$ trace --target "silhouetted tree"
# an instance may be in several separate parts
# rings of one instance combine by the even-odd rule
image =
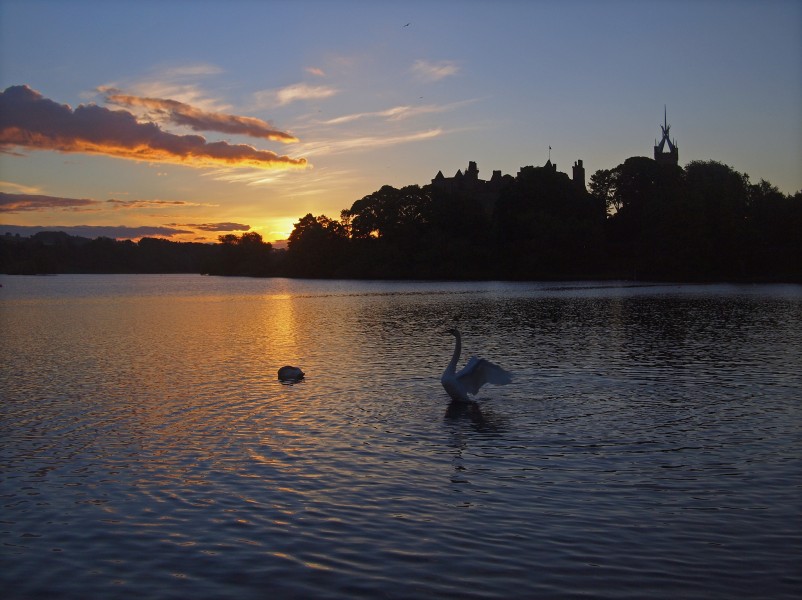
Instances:
[[[802,281],[802,211],[802,191],[786,196],[764,179],[757,184],[748,185],[747,230],[748,242],[747,267],[750,278],[757,280],[789,280]]]
[[[602,249],[604,217],[604,207],[595,198],[579,187],[566,175],[548,167],[523,167],[514,182],[503,191],[496,207],[496,231],[502,259],[507,266],[509,276],[516,278],[556,278],[585,276],[593,270]]]
[[[232,233],[219,236],[219,257],[216,265],[212,265],[209,269],[210,274],[249,276],[265,276],[273,274],[272,249],[272,244],[264,242],[260,234],[253,232],[247,232],[238,237]]]
[[[362,276],[390,278],[443,278],[486,277],[488,273],[489,236],[490,224],[487,213],[473,196],[449,193],[429,186],[410,185],[400,189],[387,186],[359,200],[345,213],[351,228],[351,269]]]
[[[379,190],[355,202],[347,213],[350,219],[351,235],[356,238],[377,237],[397,237],[406,235],[411,228],[418,228],[428,223],[431,204],[431,195],[415,184],[399,189],[386,185]]]
[[[203,270],[203,265],[207,263],[214,253],[215,247],[209,244],[174,242],[166,239],[144,237],[136,244],[137,248],[135,253],[136,261],[136,272],[143,273],[196,273]]]
[[[328,218],[324,215],[315,217],[310,213],[301,218],[295,225],[288,239],[288,266],[292,275],[304,277],[334,277],[346,272],[347,263],[345,254],[347,247],[346,227],[341,223]]]
[[[749,200],[749,177],[735,171],[730,167],[714,161],[693,161],[686,166],[686,196],[682,208],[688,217],[683,224],[687,230],[684,244],[689,260],[693,260],[695,278],[706,279],[737,278],[741,276],[746,256],[746,219]]]
[[[650,277],[670,277],[680,259],[676,254],[679,240],[676,236],[683,218],[681,205],[679,201],[683,183],[683,172],[681,168],[671,165],[660,165],[652,159],[643,157],[632,157],[608,172],[591,177],[592,192],[598,201],[604,200],[608,215],[605,235],[607,242],[608,255],[614,267],[622,276],[639,278]]]
[[[618,193],[620,169],[602,169],[597,171],[591,176],[589,186],[591,195],[599,201],[604,204],[606,213],[609,217],[615,214],[621,209],[621,197]]]
[[[493,235],[492,217],[476,196],[433,189],[430,216],[430,226],[421,232],[418,262],[425,277],[436,278],[461,279],[504,278],[504,272],[496,259],[495,241]]]

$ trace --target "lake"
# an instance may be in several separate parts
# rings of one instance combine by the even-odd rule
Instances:
[[[0,588],[5,599],[66,598],[250,599],[275,598],[799,598],[802,577],[802,285],[637,285],[626,283],[447,283],[324,281],[166,276],[76,276],[0,278],[0,495]],[[483,387],[475,403],[452,405],[438,379],[453,353],[454,338],[442,332],[456,323],[463,334],[462,364],[473,354],[496,362],[514,374],[512,385]],[[277,369],[286,364],[301,366],[307,378],[293,385],[278,382]]]

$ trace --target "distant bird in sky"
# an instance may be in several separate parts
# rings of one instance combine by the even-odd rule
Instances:
[[[305,374],[300,368],[288,365],[281,367],[278,371],[278,379],[283,382],[295,382],[299,381],[304,378]]]
[[[409,27],[411,23],[407,23],[401,28],[405,27]]]
[[[454,354],[441,378],[441,382],[446,391],[453,400],[466,402],[470,401],[468,394],[476,395],[481,387],[487,383],[502,385],[512,383],[512,375],[501,367],[485,359],[471,357],[465,367],[457,373],[456,368],[461,352],[461,334],[455,327],[446,331],[456,338]]]

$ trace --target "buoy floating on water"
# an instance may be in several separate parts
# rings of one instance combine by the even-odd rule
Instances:
[[[278,379],[283,382],[295,382],[299,381],[304,378],[305,373],[299,368],[290,365],[281,367],[278,371]]]

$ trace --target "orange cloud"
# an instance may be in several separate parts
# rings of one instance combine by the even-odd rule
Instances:
[[[264,169],[305,168],[307,159],[282,156],[270,151],[257,149],[249,145],[223,142],[207,142],[204,137],[197,135],[178,135],[163,131],[154,123],[139,123],[131,113],[123,110],[114,111],[94,105],[80,105],[74,109],[45,98],[38,92],[26,86],[13,86],[0,93],[0,148],[18,147],[74,153],[99,154],[135,160],[171,163],[194,167],[254,167]]]
[[[298,142],[297,138],[288,133],[276,130],[267,122],[257,118],[209,112],[175,100],[167,99],[142,97],[108,92],[106,96],[108,102],[120,106],[141,107],[154,111],[158,116],[178,125],[187,126],[196,131],[215,131],[224,133],[237,134],[260,138],[287,143]]]

